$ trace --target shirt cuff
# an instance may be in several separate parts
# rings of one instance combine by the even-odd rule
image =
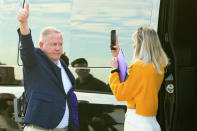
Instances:
[[[25,39],[28,38],[26,39],[31,38],[31,29],[28,30],[30,30],[29,34],[25,35],[22,35],[20,31],[20,29],[19,27],[17,31],[19,35],[19,36]]]

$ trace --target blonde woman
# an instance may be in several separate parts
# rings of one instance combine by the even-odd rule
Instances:
[[[161,46],[160,41],[157,34],[154,29],[149,28],[141,27],[134,33],[132,38],[134,42],[133,49],[134,47],[134,53],[133,57],[132,64],[129,69],[129,74],[125,82],[120,83],[118,66],[117,59],[118,54],[120,49],[119,50],[118,41],[115,47],[117,49],[110,51],[114,57],[111,62],[112,71],[111,72],[109,81],[110,87],[114,95],[118,101],[127,101],[127,111],[125,116],[124,131],[159,131],[161,130],[156,118],[158,107],[158,93],[160,89],[162,82],[164,78],[164,69],[168,63],[168,59],[166,55]]]

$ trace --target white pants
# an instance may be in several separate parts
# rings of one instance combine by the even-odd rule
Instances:
[[[25,125],[24,131],[67,131],[67,128],[57,129],[59,128],[51,129],[46,129],[33,125],[27,125],[26,127]]]
[[[136,109],[127,109],[127,111],[125,115],[124,131],[161,131],[160,127],[157,121],[155,116],[144,116],[136,114]]]

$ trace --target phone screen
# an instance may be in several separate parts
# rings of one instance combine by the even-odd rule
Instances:
[[[117,45],[116,44],[116,30],[111,30],[111,42],[110,46],[111,50],[116,50],[113,46]]]

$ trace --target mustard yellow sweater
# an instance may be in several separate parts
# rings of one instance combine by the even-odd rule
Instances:
[[[109,81],[110,87],[114,95],[118,101],[127,101],[127,107],[130,108],[136,108],[136,113],[141,115],[148,116],[156,116],[158,108],[158,92],[161,86],[164,77],[164,73],[160,74],[158,74],[156,69],[155,69],[151,63],[146,65],[141,61],[139,61],[135,63],[129,68],[129,75],[125,82],[120,83],[119,75],[118,72],[113,72],[115,73],[110,74],[110,78]],[[160,71],[164,72],[164,68],[160,67]]]

